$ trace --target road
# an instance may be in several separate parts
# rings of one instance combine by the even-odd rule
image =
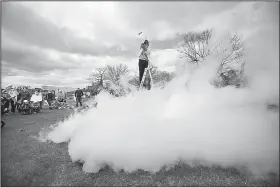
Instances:
[[[66,186],[70,185],[91,186],[109,186],[116,185],[120,186],[135,185],[168,185],[188,185],[197,186],[206,185],[239,186],[270,185],[275,184],[274,176],[265,180],[255,180],[233,168],[229,168],[211,167],[211,168],[199,166],[195,167],[191,167],[187,165],[181,164],[170,170],[162,170],[154,174],[140,170],[132,173],[121,172],[117,173],[113,171],[108,167],[101,170],[97,174],[85,173],[82,170],[82,165],[77,163],[72,162],[68,154],[66,143],[58,144],[40,142],[37,138],[39,133],[43,128],[47,129],[50,125],[62,120],[74,111],[69,109],[59,110],[53,110],[43,109],[41,113],[32,115],[10,114],[4,118],[8,124],[1,130],[2,161],[1,159],[2,168],[1,170],[2,186],[47,186],[62,185]]]

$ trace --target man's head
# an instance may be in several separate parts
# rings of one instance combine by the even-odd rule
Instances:
[[[145,44],[149,46],[149,41],[147,40],[145,40],[144,43]]]
[[[21,89],[25,92],[27,90],[26,87],[24,87]]]
[[[80,90],[80,88],[77,88],[77,90]]]

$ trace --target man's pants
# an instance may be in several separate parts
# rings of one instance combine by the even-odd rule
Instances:
[[[4,110],[5,108],[9,109],[9,100],[5,100],[4,103]]]
[[[139,59],[139,65],[138,63],[139,67],[139,84],[140,86],[141,82],[145,69],[146,68],[148,67],[148,61],[143,60]]]
[[[49,106],[51,106],[51,104],[53,100],[49,99],[47,101]]]
[[[82,105],[82,98],[80,97],[76,97],[76,105],[78,108],[78,104],[79,102],[81,107]]]
[[[15,113],[16,105],[15,107],[15,102],[11,99],[10,98],[11,108],[11,112]]]
[[[146,69],[148,66],[148,61],[143,60],[139,59],[139,88],[141,84],[141,81],[143,77],[145,71],[145,67]],[[150,85],[150,79],[147,80],[149,80],[146,84],[146,80],[144,83],[143,81],[143,87],[149,90],[150,90],[151,86]]]

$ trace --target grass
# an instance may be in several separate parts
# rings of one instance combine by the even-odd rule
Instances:
[[[262,186],[278,186],[279,180],[278,176],[272,174],[262,179],[256,179],[249,175],[234,168],[223,168],[218,166],[206,167],[200,165],[194,166],[179,163],[169,170],[163,168],[156,173],[152,173],[141,170],[135,172],[129,173],[123,171],[115,172],[107,165],[96,174],[82,172],[82,165],[78,163],[73,163],[69,157],[66,143],[59,144],[49,143],[44,143],[40,142],[35,138],[43,128],[48,128],[50,125],[62,120],[65,117],[71,114],[72,110],[51,110],[43,109],[41,113],[33,115],[28,115],[24,116],[19,114],[12,115],[5,117],[7,124],[2,130],[2,139],[1,143],[2,149],[1,153],[2,158],[1,162],[2,166],[1,170],[2,186],[69,186],[129,186],[134,185],[165,186]]]

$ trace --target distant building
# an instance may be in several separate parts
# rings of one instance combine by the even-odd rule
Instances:
[[[93,90],[94,88],[94,86],[87,86],[86,89],[89,90]]]
[[[60,87],[48,85],[44,85],[40,87],[44,90],[50,90],[48,89],[53,90],[56,92],[63,91],[64,93],[69,92],[75,90],[74,88],[68,87]]]

